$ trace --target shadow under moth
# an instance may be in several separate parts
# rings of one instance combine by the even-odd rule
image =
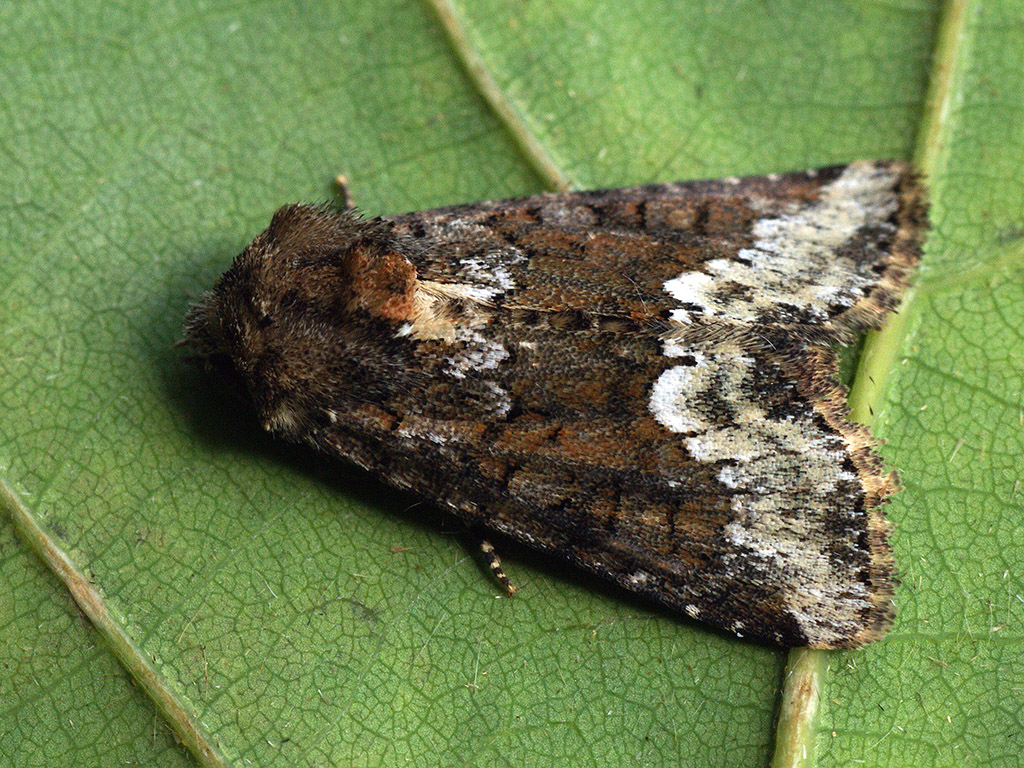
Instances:
[[[860,163],[783,175],[667,184],[492,201],[372,219],[322,206],[292,205],[282,208],[187,317],[185,343],[244,392],[268,431],[354,463],[463,517],[612,580],[619,585],[728,632],[787,646],[855,647],[879,638],[893,622],[894,568],[882,506],[898,484],[883,468],[866,427],[847,420],[846,391],[837,381],[836,345],[849,343],[895,309],[919,258],[926,217],[921,186],[903,163]]]

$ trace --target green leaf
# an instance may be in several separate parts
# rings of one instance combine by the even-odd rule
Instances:
[[[145,765],[186,766],[194,764],[187,752],[177,745],[169,728],[121,666],[52,572],[17,541],[9,517],[0,518],[0,622],[4,639],[0,662],[0,720],[3,736],[0,740],[0,762],[9,766],[100,765]]]
[[[0,6],[0,155],[6,172],[0,264],[4,355],[0,360],[0,505],[11,514],[0,532],[0,624],[11,641],[0,646],[0,756],[15,764],[221,764],[765,765],[770,759],[786,656],[710,632],[516,550],[504,560],[523,593],[505,601],[451,521],[353,471],[269,441],[233,402],[172,350],[185,309],[283,202],[330,197],[334,175],[345,173],[362,208],[380,214],[530,192],[567,183],[584,187],[782,170],[867,157],[916,157],[929,173],[935,222],[918,288],[899,324],[868,343],[858,385],[906,487],[890,508],[902,578],[897,625],[888,639],[863,651],[819,657],[820,718],[784,719],[777,743],[818,754],[821,764],[1013,765],[1024,748],[1021,707],[1024,673],[1022,550],[1022,231],[1024,18],[1014,3],[727,3],[464,2],[121,4],[28,1]],[[165,722],[195,756],[172,745]],[[114,659],[138,681],[132,690]],[[70,594],[97,628],[84,624]]]
[[[901,468],[905,490],[893,505],[896,559],[903,571],[896,626],[887,641],[857,654],[835,654],[816,746],[824,764],[846,765],[855,760],[894,765],[1019,765],[1024,746],[1024,531],[1018,523],[1024,503],[1020,490],[1024,473],[1024,347],[1021,343],[1024,313],[1024,238],[1020,170],[1024,162],[1024,100],[1019,85],[1023,66],[1024,18],[1020,6],[1009,2],[951,4],[945,11],[936,56],[929,121],[923,125],[918,156],[931,181],[933,230],[918,287],[905,315],[906,337],[898,352],[876,433],[889,442],[886,452]]]

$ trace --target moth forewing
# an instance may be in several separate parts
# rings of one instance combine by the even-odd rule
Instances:
[[[670,184],[486,202],[370,220],[321,206],[285,206],[188,318],[187,333],[197,352],[227,364],[268,429],[368,469],[394,485],[415,490],[471,522],[500,531],[725,631],[780,644],[851,648],[881,637],[892,621],[893,564],[881,507],[895,487],[864,427],[849,422],[832,347],[876,326],[895,308],[919,257],[926,213],[917,181],[901,162],[875,162],[765,177]]]

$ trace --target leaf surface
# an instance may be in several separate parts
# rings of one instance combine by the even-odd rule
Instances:
[[[531,153],[538,148],[566,181],[586,187],[785,170],[867,157],[910,157],[918,140],[942,9],[932,4],[587,2],[478,2],[441,5],[464,33],[454,44],[435,10],[420,2],[76,5],[34,0],[0,8],[6,51],[0,63],[0,158],[8,170],[0,258],[4,355],[0,360],[0,476],[10,517],[0,549],[8,600],[0,673],[2,746],[22,764],[115,762],[292,765],[558,765],[760,765],[769,762],[785,654],[712,633],[515,550],[504,559],[522,594],[503,600],[458,525],[361,474],[269,441],[230,397],[171,350],[187,307],[283,202],[329,198],[335,174],[345,173],[360,207],[378,214],[540,191],[546,183]],[[955,47],[954,108],[941,118],[943,150],[932,183],[937,223],[877,428],[907,487],[891,508],[902,579],[899,622],[890,639],[864,652],[833,656],[816,743],[823,763],[1011,763],[1020,751],[1021,583],[1019,559],[1022,283],[1020,279],[1021,185],[1021,21],[1009,2],[969,15],[965,47]],[[41,562],[58,550],[113,651],[108,654]],[[517,121],[498,116],[468,61],[480,64]],[[149,710],[110,660],[116,657],[157,704]],[[66,710],[91,713],[81,732],[57,725]],[[174,747],[153,712],[180,734],[196,758]]]
[[[935,123],[922,132],[919,154],[930,176],[933,227],[918,287],[907,308],[905,340],[895,358],[876,433],[889,442],[884,453],[900,466],[904,489],[892,506],[895,555],[903,573],[896,626],[887,640],[858,654],[836,654],[823,700],[818,745],[822,765],[848,765],[853,759],[888,765],[1019,765],[1024,749],[1024,666],[1024,530],[1020,525],[1024,471],[1024,270],[1024,201],[1019,171],[1024,163],[1024,102],[1020,88],[1024,15],[1015,3],[959,3],[947,7],[935,63],[945,81],[933,90]]]

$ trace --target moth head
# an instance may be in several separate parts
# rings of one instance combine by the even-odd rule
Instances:
[[[268,227],[237,258],[206,296],[187,314],[184,341],[206,365],[222,374],[253,402],[267,429],[300,433],[323,392],[353,388],[355,396],[360,388],[359,361],[374,353],[373,347],[393,336],[393,328],[411,315],[416,282],[416,269],[403,253],[409,248],[397,239],[384,221],[363,219],[351,211],[338,211],[322,206],[296,204],[279,209]]]

